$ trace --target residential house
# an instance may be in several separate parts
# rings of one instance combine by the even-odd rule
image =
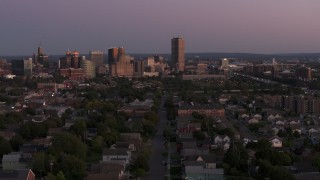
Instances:
[[[262,115],[258,114],[256,114],[252,117],[258,120],[261,120],[262,119]]]
[[[274,137],[269,138],[269,142],[271,143],[271,147],[277,148],[281,148],[282,146],[282,139],[281,138],[277,136],[272,136]]]
[[[47,112],[45,113],[53,116],[58,116],[60,119],[63,113],[64,115],[65,111],[70,107],[64,106],[48,106],[44,108],[43,109]]]
[[[67,129],[68,129],[72,126],[73,126],[76,121],[76,118],[72,118],[70,119],[66,119],[65,122],[64,128]]]
[[[300,124],[300,120],[295,120],[297,121],[294,120],[293,120],[289,121],[289,123],[290,127],[292,125],[299,125]]]
[[[291,169],[294,174],[295,178],[298,180],[306,180],[304,179],[312,180],[316,180],[320,179],[320,174],[318,170],[315,166],[313,166],[311,162],[304,160],[300,162],[296,162],[292,165]]]
[[[24,145],[20,146],[20,152],[30,154],[32,155],[39,152],[43,152],[47,150],[49,148],[42,144],[22,144]]]
[[[129,164],[129,163],[131,159],[131,153],[129,149],[104,149],[103,151],[102,158],[102,162],[119,162],[123,161],[126,163],[124,164]]]
[[[239,117],[241,117],[241,119],[248,119],[250,116],[247,114],[243,114]]]
[[[139,101],[137,98],[136,100],[129,104],[125,105],[118,110],[120,112],[124,112],[130,116],[143,116],[144,114],[145,113],[151,111],[151,109],[153,105],[153,100],[150,100],[148,99],[144,101]]]
[[[259,123],[259,119],[253,118],[247,121],[249,122],[247,123],[251,124],[255,124]]]
[[[63,133],[65,130],[64,128],[60,127],[58,128],[49,128],[48,131],[48,136],[52,136]]]
[[[197,142],[197,146],[199,147],[203,147],[209,149],[217,149],[218,146],[214,143],[214,141],[208,138],[207,138],[203,140],[198,140]]]
[[[39,145],[43,145],[44,147],[48,147],[52,145],[52,138],[50,137],[46,137],[48,138],[36,138],[31,141],[31,144]]]
[[[245,110],[242,106],[236,105],[227,105],[226,108],[228,110],[233,114],[236,115],[234,114],[239,114],[240,115],[245,114],[246,110],[246,108]]]
[[[20,153],[19,152],[15,152],[7,155],[3,155],[2,161],[2,165],[4,170],[12,170],[23,169],[27,167],[27,164],[23,159]]]
[[[275,125],[285,125],[285,121],[279,120],[275,122]]]
[[[178,116],[187,116],[192,115],[193,112],[197,112],[200,114],[202,114],[211,117],[224,117],[225,115],[225,110],[222,108],[217,107],[210,105],[200,105],[182,104],[184,105],[180,105],[180,106],[178,109]]]
[[[177,130],[178,136],[183,138],[184,137],[188,138],[189,137],[193,137],[193,133],[196,131],[201,131],[201,123],[196,123],[184,122],[178,121],[177,126]]]
[[[225,151],[229,149],[230,147],[231,140],[229,136],[225,135],[224,136],[220,135],[219,135],[215,137],[214,140],[215,144],[219,147],[221,147],[224,151],[225,149]]]
[[[300,124],[296,124],[294,125],[290,125],[290,129],[291,128],[293,133],[296,132],[300,134],[302,133],[302,128]]]
[[[271,130],[273,134],[273,135],[277,135],[278,133],[281,129],[282,128],[274,127],[272,128],[271,129]]]
[[[33,115],[35,116],[30,116],[25,118],[24,121],[27,122],[31,122],[40,123],[45,122],[48,118],[48,116],[44,115]]]
[[[215,156],[211,154],[209,155],[201,155],[187,156],[185,157],[185,161],[189,161],[204,162],[204,167],[208,169],[216,169],[216,156]]]
[[[97,164],[93,164],[90,169],[90,170],[86,179],[89,180],[112,180],[120,180],[125,179],[124,170],[125,172],[125,166],[117,164],[111,163],[101,163]]]
[[[309,134],[309,138],[312,144],[314,145],[319,144],[320,140],[320,138],[319,133],[315,132],[316,133],[311,133]]]
[[[135,147],[134,143],[126,142],[115,142],[117,143],[113,145],[112,144],[111,149],[124,149],[128,150],[132,152],[136,151],[136,147]]]
[[[3,130],[5,131],[0,131],[0,137],[3,137],[5,140],[10,141],[11,138],[15,136],[16,133],[13,131],[7,130]]]
[[[273,114],[272,114],[268,116],[267,119],[269,121],[273,121],[275,118]]]
[[[282,119],[282,116],[278,114],[272,115],[274,114],[270,114],[267,118],[268,121],[274,121]]]
[[[319,133],[319,130],[314,128],[310,128],[308,131],[308,134],[317,133]]]
[[[137,148],[135,149],[139,149],[142,143],[142,138],[140,134],[141,133],[121,133],[120,136],[119,141],[127,142],[131,142],[135,144],[133,145]]]
[[[20,169],[18,170],[0,170],[0,180],[36,180],[35,175],[32,171],[31,169]]]
[[[222,180],[224,179],[223,174],[224,176],[224,170],[221,168],[217,169],[213,168],[206,168],[205,162],[200,160],[201,161],[186,161],[184,162],[185,170],[185,179],[207,179]]]
[[[97,128],[87,128],[86,133],[86,138],[91,140],[95,137],[97,136]]]

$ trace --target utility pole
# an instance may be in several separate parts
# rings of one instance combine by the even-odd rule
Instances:
[[[52,175],[53,164],[54,166],[53,160],[50,160],[49,166],[50,164],[51,173]]]

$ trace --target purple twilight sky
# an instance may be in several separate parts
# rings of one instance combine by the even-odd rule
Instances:
[[[47,54],[63,54],[68,48],[76,49],[82,53],[86,53],[90,50],[95,49],[104,51],[113,46],[124,46],[129,53],[170,53],[170,38],[180,35],[186,40],[186,52],[235,52],[268,53],[313,52],[320,52],[320,0],[269,0],[265,1],[249,0],[50,0],[1,0],[0,5],[0,55],[28,55],[33,53],[41,41]]]

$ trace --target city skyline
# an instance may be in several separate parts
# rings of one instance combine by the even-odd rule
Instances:
[[[180,35],[187,41],[186,52],[227,52],[260,53],[264,54],[281,53],[319,53],[320,39],[319,33],[320,29],[320,24],[316,23],[320,13],[317,9],[320,2],[310,1],[285,0],[280,2],[274,0],[266,2],[253,2],[249,0],[237,1],[233,0],[227,1],[218,1],[204,0],[199,3],[191,0],[161,1],[150,2],[142,0],[137,0],[133,3],[129,1],[121,1],[111,0],[106,2],[98,0],[89,1],[79,0],[46,2],[38,0],[31,0],[27,2],[11,1],[6,0],[1,2],[0,13],[0,19],[2,26],[0,33],[0,56],[15,55],[29,55],[36,51],[35,47],[41,43],[47,55],[63,54],[68,48],[76,49],[80,52],[87,52],[91,50],[101,50],[106,53],[108,48],[123,46],[127,48],[129,53],[170,53],[170,39]],[[78,13],[71,13],[70,9],[74,10]]]

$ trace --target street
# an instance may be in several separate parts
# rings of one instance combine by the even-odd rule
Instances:
[[[163,160],[167,160],[162,156],[162,153],[166,151],[164,144],[163,131],[166,125],[166,111],[162,111],[164,104],[164,103],[167,97],[163,95],[161,105],[159,109],[159,114],[160,120],[158,124],[157,125],[157,133],[153,139],[152,142],[152,152],[149,160],[149,164],[150,170],[145,179],[148,180],[163,180],[165,177],[166,172],[167,174],[166,165],[161,164]]]

